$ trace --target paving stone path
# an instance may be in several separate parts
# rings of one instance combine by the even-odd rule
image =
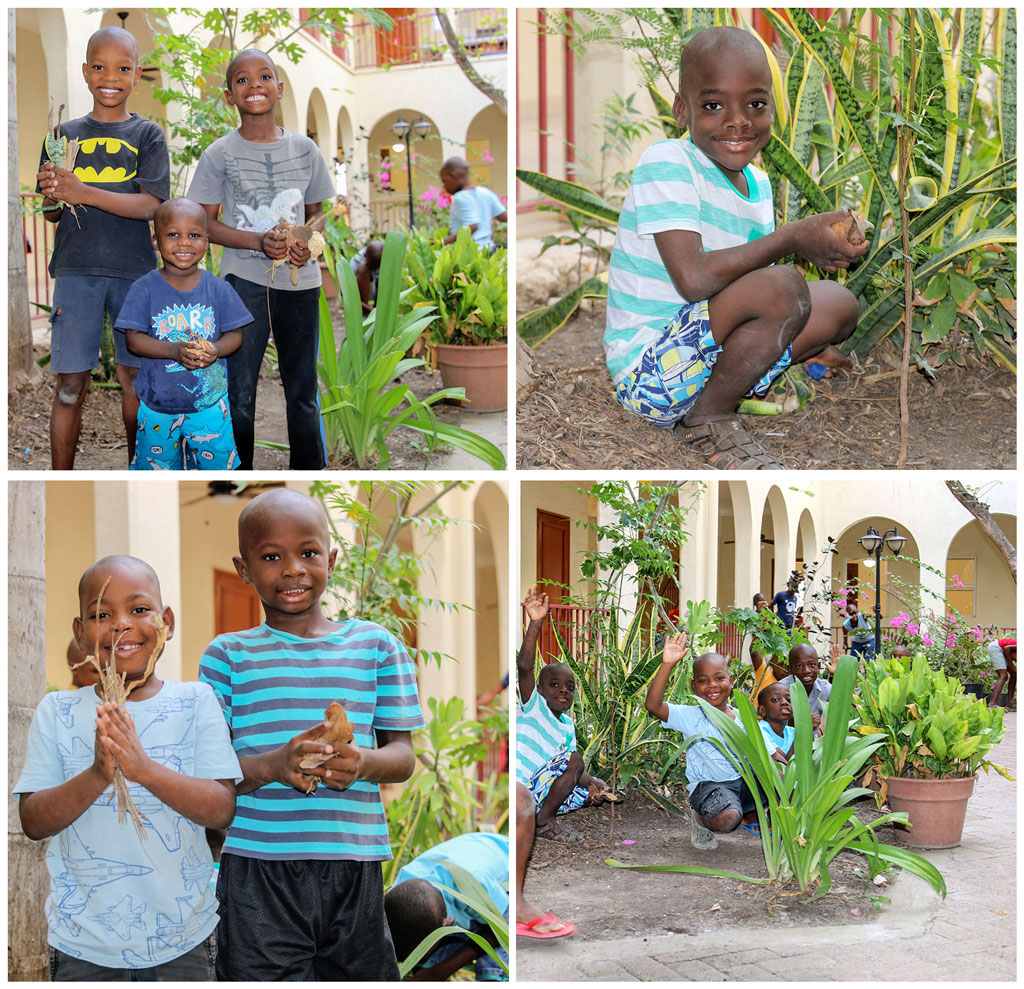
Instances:
[[[891,903],[877,921],[871,924],[772,929],[747,928],[726,939],[723,934],[662,936],[586,942],[573,937],[544,941],[517,938],[514,974],[518,981],[858,981],[963,981],[1016,981],[1016,786],[994,773],[980,776],[969,804],[961,846],[954,849],[929,851],[924,854],[941,870],[947,884],[948,897],[942,901],[922,880],[904,874],[891,886]],[[1016,776],[1016,713],[1006,715],[1007,733],[991,758]]]

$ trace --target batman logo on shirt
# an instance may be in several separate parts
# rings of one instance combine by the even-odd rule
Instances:
[[[113,137],[96,137],[81,139],[74,174],[83,182],[94,184],[117,184],[127,182],[137,174],[138,149],[120,139]]]

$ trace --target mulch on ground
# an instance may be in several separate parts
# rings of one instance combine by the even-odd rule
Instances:
[[[517,410],[517,456],[520,469],[707,469],[708,463],[681,443],[678,431],[657,429],[621,407],[614,396],[601,343],[604,327],[604,303],[587,302],[568,324],[536,348],[540,386]],[[816,383],[816,397],[802,410],[778,416],[742,416],[743,423],[786,467],[798,469],[892,469],[899,451],[898,354],[893,346],[883,343],[853,372],[838,372],[837,376]],[[939,369],[936,382],[913,370],[909,380],[910,420],[907,467],[917,469],[1013,469],[1016,461],[1016,377],[994,364],[966,354],[964,368],[950,363]]]
[[[690,820],[665,811],[640,794],[633,793],[615,811],[614,829],[608,808],[585,808],[557,819],[566,841],[536,840],[528,868],[524,893],[535,906],[574,923],[582,940],[600,940],[679,933],[700,934],[735,927],[788,927],[804,925],[857,924],[874,920],[886,906],[886,887],[872,884],[863,855],[841,852],[832,865],[833,889],[814,902],[790,888],[781,890],[730,879],[673,873],[655,873],[613,868],[605,864],[606,857],[632,864],[664,865],[671,864],[699,865],[756,877],[767,876],[759,838],[744,830],[717,836],[718,849],[700,853],[690,845]],[[857,804],[857,817],[866,822],[879,817],[872,799],[861,799]],[[881,841],[894,843],[893,827],[884,825],[877,830]],[[919,882],[909,876],[900,881]]]

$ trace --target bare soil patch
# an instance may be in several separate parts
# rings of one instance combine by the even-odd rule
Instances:
[[[633,936],[706,933],[732,928],[851,924],[871,921],[885,908],[887,888],[872,885],[863,855],[841,852],[832,865],[833,888],[820,899],[807,903],[808,895],[728,879],[672,873],[656,873],[613,868],[603,862],[607,857],[631,864],[659,865],[680,864],[709,867],[761,878],[767,875],[759,838],[744,830],[717,836],[718,849],[701,853],[691,847],[689,820],[665,811],[641,795],[633,795],[616,809],[613,834],[609,808],[585,808],[557,819],[571,840],[565,842],[537,839],[528,868],[525,887],[526,896],[535,906],[574,923],[582,940],[607,940]],[[878,817],[872,798],[858,801],[856,815],[864,822]],[[895,842],[891,825],[877,829],[882,842]]]
[[[604,302],[587,300],[569,323],[537,347],[536,356],[542,376],[539,387],[517,410],[517,456],[520,469],[707,469],[706,461],[683,445],[676,430],[659,430],[622,408],[614,397],[601,343],[604,327]],[[856,369],[816,383],[816,397],[804,409],[779,416],[743,416],[743,422],[785,466],[798,469],[889,469],[895,466],[899,449],[898,356],[893,346],[883,343]],[[967,354],[964,368],[947,363],[932,383],[920,372],[912,371],[909,382],[910,416],[908,467],[919,469],[1012,469],[1016,462],[1016,377],[997,366]]]
[[[23,388],[10,398],[8,424],[8,465],[10,469],[37,470],[50,468],[49,420],[53,399],[55,375],[46,371],[39,385]],[[121,414],[121,391],[115,388],[101,388],[93,384],[84,406],[81,435],[75,463],[76,469],[113,470],[129,469],[128,456]],[[287,443],[284,393],[278,372],[264,369],[258,391],[255,430],[257,441]],[[425,469],[431,465],[423,438],[410,430],[397,430],[390,438],[391,470]],[[414,369],[400,379],[420,398],[442,388],[440,374]],[[288,470],[289,452],[257,446],[254,453],[254,471]],[[472,416],[453,406],[439,402],[434,408],[439,422],[458,422],[473,429]],[[327,465],[329,469],[356,469],[355,460],[347,459]]]

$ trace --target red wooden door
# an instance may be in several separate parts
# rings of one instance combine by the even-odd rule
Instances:
[[[214,574],[215,606],[215,634],[220,634],[245,630],[259,625],[261,620],[261,611],[259,598],[254,588],[244,583],[236,573],[215,569]]]
[[[571,520],[567,517],[544,511],[537,510],[537,566],[536,581],[542,593],[547,593],[550,605],[560,605],[570,582],[569,564]],[[558,653],[551,629],[554,622],[558,621],[558,608],[553,609],[540,641],[540,650],[545,662],[552,662]],[[572,650],[571,629],[567,626],[558,628],[568,648]]]

